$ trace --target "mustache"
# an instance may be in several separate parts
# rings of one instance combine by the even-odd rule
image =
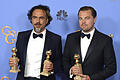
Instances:
[[[38,22],[34,25],[41,25],[43,25]]]
[[[80,26],[86,26],[88,25],[84,23]]]

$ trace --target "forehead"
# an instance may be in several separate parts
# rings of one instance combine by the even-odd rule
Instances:
[[[40,9],[35,9],[32,14],[33,17],[33,15],[36,16],[41,15],[45,16],[46,14],[46,12],[44,10]]]
[[[82,16],[92,16],[92,12],[90,10],[86,10],[84,11],[80,11],[79,13],[79,17]]]

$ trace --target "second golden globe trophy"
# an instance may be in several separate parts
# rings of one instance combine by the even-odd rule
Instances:
[[[82,67],[80,63],[79,65],[79,60],[78,59],[80,58],[79,54],[75,54],[74,56],[75,62],[75,66],[81,67],[80,68],[80,72],[82,75]],[[76,74],[75,79],[80,80],[82,80],[82,76],[81,78],[78,74],[77,76]]]
[[[47,76],[51,75],[51,72],[48,72],[45,68],[44,70],[45,63],[46,65],[49,60],[50,62],[49,58],[50,60],[50,55],[52,55],[52,54],[51,50],[47,51],[46,50],[46,55],[47,55],[46,59],[43,64],[44,64],[43,67],[43,72],[40,73],[40,75]]]
[[[17,62],[18,58],[17,59],[16,55],[17,50],[15,46],[13,49],[12,47],[12,54],[13,52],[12,57],[16,62],[16,65],[12,66],[9,72],[16,73],[21,71],[18,69],[18,60]]]

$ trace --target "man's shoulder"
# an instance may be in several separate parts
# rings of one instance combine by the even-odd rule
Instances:
[[[60,38],[61,36],[55,33],[48,30],[46,32],[49,36],[58,37]]]
[[[29,30],[18,32],[18,37],[21,38],[19,37],[24,38],[22,37],[30,36],[31,32],[32,32],[32,28],[31,30]]]
[[[112,39],[110,36],[104,33],[97,30],[94,32],[98,35],[96,36],[100,38],[99,39],[107,40]]]
[[[80,36],[81,31],[78,31],[70,33],[66,36],[71,37]]]
[[[106,37],[110,38],[110,36],[104,33],[97,30],[95,31],[102,37]]]
[[[28,30],[19,32],[20,34],[24,34],[32,32],[32,28],[31,30]]]

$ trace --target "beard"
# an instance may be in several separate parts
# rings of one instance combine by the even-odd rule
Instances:
[[[38,21],[36,24],[33,24],[37,27],[34,27],[34,31],[37,33],[40,33],[42,30],[41,26],[42,24],[41,25]]]
[[[36,33],[40,33],[42,30],[42,28],[38,27],[40,28],[35,28],[34,26],[34,30]]]
[[[89,32],[93,30],[94,29],[93,25],[92,27],[85,29],[82,30],[85,32]]]
[[[38,33],[42,32],[45,28],[47,26],[43,26],[45,25],[39,23],[38,21],[35,25],[34,23],[34,30],[37,34]]]

